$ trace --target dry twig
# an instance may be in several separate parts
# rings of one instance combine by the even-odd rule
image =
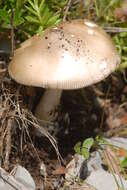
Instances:
[[[13,121],[10,117],[7,122],[7,127],[6,132],[7,130],[6,135],[6,142],[5,151],[5,155],[4,166],[7,171],[9,168],[9,158],[11,150],[11,136],[12,124],[12,120]]]
[[[63,18],[63,22],[67,21],[66,20],[67,14],[69,9],[71,5],[72,0],[68,0],[68,1],[64,14]]]

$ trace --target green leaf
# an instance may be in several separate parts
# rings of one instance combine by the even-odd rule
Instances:
[[[60,23],[62,19],[59,18],[59,20],[58,18],[54,24],[56,25]]]
[[[58,19],[60,15],[56,15],[50,18],[49,19],[47,22],[46,27],[50,27],[51,26],[55,23],[55,25],[57,20],[58,22],[59,24],[60,20],[58,21]]]
[[[126,168],[127,168],[127,157],[122,161],[121,166],[121,167]]]
[[[81,150],[81,154],[87,159],[89,158],[89,151],[92,146],[94,143],[94,139],[92,138],[88,138],[83,142]]]
[[[43,12],[45,12],[45,9],[47,6],[45,3],[39,7],[39,11],[42,16]]]
[[[26,6],[25,6],[28,11],[29,9],[29,13],[30,12],[36,16],[38,15],[36,11],[30,7]]]
[[[94,142],[94,139],[92,138],[87,138],[83,143],[82,147],[85,148],[87,148],[89,150],[92,146]]]
[[[30,0],[28,0],[29,4],[33,7],[32,8],[36,10],[34,3]]]
[[[4,9],[0,9],[0,20],[2,24],[2,27],[5,28],[10,28],[10,17],[11,17],[9,12],[8,11]]]
[[[22,9],[23,4],[24,6],[24,1],[26,0],[17,0],[16,3],[16,8],[18,9]]]
[[[36,17],[28,16],[24,17],[26,18],[26,20],[32,23],[40,24],[39,23],[39,22]]]
[[[81,142],[80,141],[77,143],[76,144],[74,147],[74,151],[79,154],[81,153]]]
[[[44,25],[47,23],[48,19],[52,16],[52,12],[49,12],[49,9],[46,5],[45,10],[42,15],[41,20],[41,24]]]
[[[31,31],[33,27],[33,29],[34,33],[41,33],[41,31],[60,22],[60,18],[59,20],[60,15],[58,14],[54,16],[52,10],[51,12],[48,6],[46,1],[45,3],[45,0],[26,0],[27,4],[26,3],[25,7],[28,12],[27,16],[25,17],[28,22],[31,23],[35,23],[33,24],[35,25],[31,26]],[[28,28],[27,32],[29,30]]]
[[[7,10],[3,9],[0,9],[0,16],[1,20],[7,23],[11,22],[10,21],[10,15]]]
[[[42,9],[43,11],[43,8],[45,4],[44,5],[45,0],[42,0],[39,6],[39,9],[40,13]]]
[[[118,35],[120,35],[120,37],[127,37],[127,32],[122,32]]]
[[[105,145],[109,144],[108,141],[106,141],[104,137],[100,136],[96,136],[95,140],[98,145],[104,145],[105,143]]]
[[[38,5],[38,0],[34,0],[34,4]]]
[[[38,30],[35,32],[39,35],[41,35],[42,32],[44,28],[42,27],[44,26],[39,26]]]
[[[90,155],[89,150],[85,148],[82,148],[81,151],[81,155],[85,156],[84,157],[84,158],[89,159]]]
[[[34,0],[34,4],[35,10],[39,11],[37,10],[39,10],[38,1],[39,0]]]
[[[15,27],[24,23],[24,18],[22,16],[22,12],[18,9],[15,10],[14,19],[14,27]]]

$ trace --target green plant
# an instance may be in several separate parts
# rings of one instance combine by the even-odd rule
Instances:
[[[121,59],[121,64],[119,68],[119,70],[123,71],[126,67],[127,69],[127,32],[123,32],[117,35],[115,35],[113,39],[116,45],[117,49],[119,52]]]
[[[4,3],[0,4],[0,18],[1,28],[4,29],[11,29],[12,25],[11,20],[13,23],[13,28],[17,30],[16,35],[20,34],[24,34],[28,36],[31,36],[35,34],[39,34],[44,30],[47,28],[57,24],[61,21],[59,13],[51,11],[48,5],[45,0],[22,0],[24,1],[19,0],[15,1],[16,0],[7,0],[6,3]],[[13,14],[13,18],[12,16]]]
[[[82,155],[87,159],[89,159],[90,155],[90,150],[94,143],[94,139],[92,138],[87,138],[87,139],[82,142],[84,143],[78,142],[74,147],[75,152]]]
[[[114,16],[114,12],[115,8],[120,6],[122,2],[122,0],[95,0],[94,3],[95,12],[97,17],[97,20],[101,19],[99,20],[103,21],[102,24],[104,24],[108,22],[112,22],[116,21],[115,17]]]
[[[91,148],[95,148],[98,149],[96,148],[101,148],[101,145],[106,145],[108,144],[106,140],[102,137],[101,136],[98,136],[94,139],[92,138],[88,138],[83,141],[83,143],[80,142],[80,141],[76,143],[76,145],[74,147],[74,151],[79,154],[84,156],[84,158],[89,159],[90,155],[90,152]]]
[[[39,33],[43,31],[45,29],[54,25],[58,24],[60,21],[59,15],[60,17],[60,15],[56,13],[55,15],[52,11],[51,12],[48,6],[45,2],[45,0],[40,0],[42,1],[37,0],[31,1],[33,0],[28,0],[26,5],[25,6],[27,10],[27,15],[25,17],[29,24],[30,23],[32,26],[32,28],[31,33],[33,29],[36,32],[34,33]]]
[[[0,8],[0,20],[2,28],[5,28],[10,29],[11,27],[11,17],[13,13],[12,13],[14,10],[13,25],[15,28],[20,25],[24,23],[25,19],[24,21],[23,15],[24,11],[23,9],[19,9],[21,8],[21,4],[19,3],[20,1],[18,0],[16,4],[15,4],[14,0],[8,0],[8,3],[4,5],[1,5]]]
[[[121,170],[123,174],[125,179],[127,179],[127,155],[121,162],[120,164]]]

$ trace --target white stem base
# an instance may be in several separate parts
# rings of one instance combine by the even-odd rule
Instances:
[[[62,90],[51,89],[47,89],[49,90],[46,90],[44,94],[41,98],[39,103],[36,108],[35,112],[35,116],[41,121],[41,120],[46,121],[54,121],[56,119],[55,116],[54,112],[55,108],[59,105],[62,92]]]

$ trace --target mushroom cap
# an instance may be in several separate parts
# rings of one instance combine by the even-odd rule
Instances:
[[[48,29],[40,36],[35,36],[22,43],[20,48],[16,50],[13,58],[8,68],[10,76],[15,80],[20,83],[26,85],[41,87],[61,89],[74,89],[84,87],[93,84],[102,80],[107,77],[110,73],[114,71],[116,67],[120,62],[120,58],[111,39],[99,26],[92,22],[88,20],[74,20],[70,22],[65,22],[56,27]]]

